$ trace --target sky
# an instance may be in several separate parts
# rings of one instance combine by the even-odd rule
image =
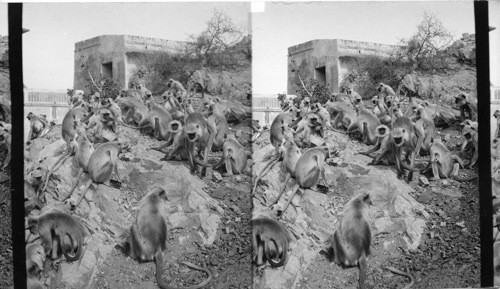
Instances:
[[[434,13],[458,40],[463,33],[475,33],[473,1],[427,2],[405,2],[343,2],[273,3],[267,2],[265,6],[265,13],[252,13],[253,59],[252,72],[252,89],[254,94],[274,94],[286,92],[287,80],[287,57],[288,47],[315,39],[341,39],[391,44],[397,44],[400,38],[407,38],[416,32],[416,27],[421,20],[426,9]]]
[[[65,89],[73,87],[74,67],[74,43],[101,35],[112,34],[120,35],[124,34],[181,41],[187,40],[189,34],[198,34],[206,28],[206,23],[210,18],[215,7],[226,12],[237,26],[248,33],[250,4],[245,3],[77,3],[23,3],[23,27],[31,30],[23,35],[23,61],[24,83],[28,88],[41,89]]]
[[[8,35],[8,21],[7,6],[9,6],[5,3],[0,3],[0,35],[4,36]]]
[[[489,1],[489,25],[497,28],[489,33],[490,55],[490,75],[491,83],[495,86],[500,87],[500,59],[499,55],[500,47],[500,2],[496,1],[497,2]]]

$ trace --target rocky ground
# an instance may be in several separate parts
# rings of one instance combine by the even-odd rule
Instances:
[[[222,178],[210,169],[204,179],[191,175],[186,161],[180,162],[173,161],[163,162],[158,160],[165,155],[147,148],[160,146],[159,142],[134,130],[121,127],[120,134],[132,140],[133,144],[131,152],[123,155],[119,164],[119,172],[123,179],[120,190],[100,185],[90,191],[74,215],[84,223],[91,233],[87,241],[86,250],[81,260],[70,263],[64,261],[60,263],[47,261],[41,279],[49,288],[157,288],[154,262],[140,263],[125,256],[114,247],[128,236],[128,229],[136,216],[132,209],[144,195],[156,186],[161,185],[167,188],[169,199],[166,206],[167,224],[169,230],[167,250],[164,256],[164,269],[163,278],[172,286],[183,286],[199,283],[207,276],[203,273],[190,269],[178,263],[184,260],[207,268],[213,273],[213,279],[206,288],[251,288],[250,236],[251,230],[249,223],[252,208],[249,195],[251,183],[251,163],[245,174]],[[40,160],[41,167],[48,167],[56,161],[52,157],[64,148],[64,143],[59,138],[60,130],[56,128],[43,139],[36,140],[27,152],[26,166],[28,175]],[[69,160],[52,177],[46,194],[48,206],[44,209],[55,208],[59,210],[68,210],[55,200],[55,193],[63,196],[67,194],[77,172]],[[231,129],[241,143],[249,146],[250,132],[249,124],[241,124]],[[221,157],[220,153],[211,155],[211,163],[216,162]],[[72,199],[76,199],[81,193],[82,186],[75,191]],[[85,175],[83,183],[87,180]]]
[[[326,169],[327,182],[330,188],[327,194],[307,190],[295,198],[281,220],[293,234],[296,240],[291,246],[291,255],[286,266],[276,269],[267,268],[253,278],[257,288],[357,288],[358,268],[343,269],[328,260],[321,252],[326,247],[330,236],[338,226],[337,219],[345,203],[356,194],[365,191],[370,193],[374,205],[370,211],[372,235],[372,255],[368,262],[367,288],[401,288],[410,282],[407,278],[394,274],[382,268],[389,266],[402,270],[408,270],[415,278],[414,288],[441,288],[479,286],[480,279],[479,196],[477,182],[461,183],[450,179],[431,182],[426,188],[419,183],[417,173],[409,185],[396,178],[394,168],[382,166],[366,166],[370,159],[362,155],[356,155],[357,151],[366,150],[367,146],[354,139],[347,139],[345,135],[332,132],[329,136],[330,142],[342,150],[337,159],[329,160],[330,164]],[[254,205],[254,215],[273,215],[262,206],[267,201],[274,198],[284,179],[284,175],[276,165],[259,187]],[[265,133],[254,147],[254,172],[260,172],[264,164],[261,158],[273,148],[269,144],[269,134]],[[458,126],[438,130],[443,137],[450,134],[447,146],[455,151],[462,140],[458,132]],[[474,170],[462,170],[461,176],[467,177],[478,173]],[[424,167],[425,158],[419,158],[419,166]]]
[[[10,180],[9,181],[0,183],[0,227],[3,233],[0,236],[0,288],[6,288],[13,285],[13,272],[12,245],[11,206],[11,201]],[[4,171],[0,171],[0,180],[10,179],[10,165],[8,166]],[[0,153],[0,160],[3,160],[5,156],[5,151]]]

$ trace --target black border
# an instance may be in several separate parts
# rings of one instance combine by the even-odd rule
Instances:
[[[24,169],[24,145],[23,136],[24,132],[23,125],[23,103],[24,105],[22,62],[22,3],[8,3],[9,38],[9,64],[10,70],[12,121],[11,167],[12,233],[14,275],[14,288],[26,288],[25,236],[24,227],[24,183],[23,179]]]
[[[479,132],[478,139],[479,151],[478,162],[479,184],[480,210],[481,264],[481,286],[486,287],[493,286],[493,226],[492,213],[491,172],[490,109],[490,85],[489,62],[489,44],[488,5],[488,1],[476,1],[474,3],[476,38],[477,79],[478,111]]]

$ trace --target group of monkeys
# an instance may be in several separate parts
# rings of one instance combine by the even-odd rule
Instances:
[[[219,106],[219,99],[205,96],[203,85],[198,82],[189,82],[187,91],[179,81],[171,79],[167,84],[168,90],[160,97],[165,103],[159,104],[148,89],[141,85],[135,89],[124,90],[117,98],[100,98],[100,93],[95,93],[85,100],[82,91],[74,93],[70,101],[72,107],[65,116],[61,124],[61,134],[66,143],[67,150],[52,166],[42,182],[42,176],[38,174],[40,185],[35,193],[38,200],[46,190],[51,175],[72,155],[74,164],[78,164],[79,170],[75,181],[70,191],[61,201],[69,200],[84,172],[89,174],[90,180],[79,198],[71,207],[72,212],[76,209],[93,183],[119,187],[122,180],[119,175],[117,163],[120,154],[129,150],[131,145],[128,140],[114,137],[118,125],[144,130],[152,130],[154,138],[167,142],[158,148],[150,148],[160,151],[169,146],[173,148],[160,160],[188,160],[193,174],[197,173],[197,165],[202,165],[201,177],[205,176],[207,166],[220,167],[224,165],[228,175],[244,173],[250,153],[229,133],[229,126]],[[26,251],[28,279],[29,288],[43,288],[37,277],[43,267],[43,261],[48,254],[54,260],[62,253],[68,261],[78,260],[82,255],[82,246],[87,233],[84,227],[76,218],[66,213],[53,211],[28,218],[28,228],[31,232],[28,237]],[[160,208],[167,199],[167,191],[163,188],[155,188],[142,199],[137,208],[138,213],[134,224],[130,227],[130,235],[125,243],[117,247],[133,258],[142,261],[156,260],[157,283],[162,288],[169,288],[161,278],[163,263],[163,253],[166,249],[167,232],[166,221],[160,213]],[[45,135],[56,125],[47,123],[46,117],[29,113],[30,129],[28,142]],[[210,271],[185,261],[184,264],[190,268],[206,272],[208,276],[204,282],[188,288],[199,288],[207,284],[212,278]],[[215,165],[208,164],[209,152],[223,150],[223,158]],[[192,99],[196,87],[200,89],[202,94],[200,107],[195,111],[192,105]],[[31,234],[40,236],[42,247],[30,240]],[[203,161],[199,160],[203,151]],[[114,173],[116,181],[111,179]],[[194,154],[197,146],[198,153]],[[30,185],[25,182],[25,187]],[[61,198],[56,192],[57,198]]]
[[[374,147],[364,152],[358,152],[368,156],[378,151],[369,165],[395,165],[398,178],[403,178],[407,169],[408,174],[405,180],[409,183],[413,177],[413,172],[432,172],[432,181],[450,177],[458,181],[471,181],[477,177],[465,179],[458,176],[459,166],[465,167],[461,158],[450,151],[437,135],[436,126],[461,122],[463,141],[460,152],[473,151],[468,167],[472,167],[478,159],[477,112],[477,102],[463,91],[456,95],[452,107],[418,100],[409,95],[409,104],[404,113],[402,103],[409,91],[400,86],[397,93],[388,85],[381,83],[376,88],[378,94],[371,99],[371,103],[365,103],[360,95],[351,90],[340,93],[333,94],[326,103],[311,103],[312,95],[299,99],[285,99],[282,112],[273,121],[270,128],[270,142],[275,148],[274,155],[256,177],[252,193],[255,194],[258,183],[280,159],[286,171],[285,182],[276,200],[268,203],[270,208],[277,208],[279,216],[286,210],[299,188],[317,189],[320,181],[325,179],[324,165],[327,158],[332,157],[338,152],[325,138],[325,130],[351,134],[358,131],[363,142]],[[366,277],[366,258],[370,255],[371,231],[366,217],[368,206],[372,204],[369,194],[363,193],[356,196],[345,205],[340,222],[339,228],[335,231],[331,245],[327,252],[336,264],[347,266],[359,266],[359,288],[365,288],[364,282]],[[259,265],[267,261],[274,267],[284,265],[290,240],[285,226],[273,219],[262,218],[253,221],[253,248],[255,261]],[[295,178],[297,183],[285,205],[281,208],[276,205],[284,192],[290,177]],[[415,157],[420,155],[430,155],[427,165],[422,171],[415,168]],[[408,277],[414,282],[412,275],[388,266],[388,271]],[[405,151],[408,165],[402,159]]]

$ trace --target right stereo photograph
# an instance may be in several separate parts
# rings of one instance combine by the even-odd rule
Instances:
[[[490,100],[491,106],[490,110],[491,114],[490,128],[491,142],[491,157],[493,205],[493,218],[494,266],[494,286],[500,286],[500,196],[500,116],[500,59],[498,53],[500,50],[500,2],[490,1],[488,5],[489,15],[489,34],[490,66]]]
[[[481,261],[478,174],[478,143],[476,46],[474,2],[361,2],[267,3],[263,6],[253,5],[252,24],[253,51],[252,78],[253,142],[253,240],[254,288],[455,288],[480,287]],[[498,98],[498,116],[500,120],[500,90],[494,86],[500,83],[492,65],[492,94]],[[489,34],[498,40],[499,27]],[[490,11],[498,11],[498,3],[492,4]],[[492,21],[499,15],[490,15]]]

